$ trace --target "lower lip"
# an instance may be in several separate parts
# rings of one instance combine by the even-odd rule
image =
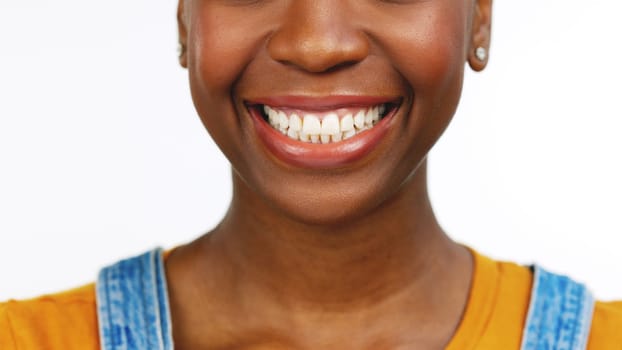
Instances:
[[[373,151],[390,129],[390,123],[399,108],[395,109],[382,119],[372,128],[362,132],[346,140],[338,142],[323,144],[317,144],[298,141],[290,138],[271,127],[254,107],[249,109],[257,134],[266,147],[275,157],[288,164],[299,167],[310,168],[334,168],[346,166],[362,159]]]

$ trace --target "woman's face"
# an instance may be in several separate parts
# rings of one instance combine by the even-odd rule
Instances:
[[[397,193],[408,183],[430,149],[448,125],[456,109],[461,91],[465,61],[477,70],[483,69],[485,62],[476,60],[474,53],[477,46],[488,48],[491,0],[180,0],[180,38],[186,49],[181,58],[182,64],[188,68],[193,99],[202,121],[215,141],[231,162],[237,176],[269,205],[298,220],[310,223],[334,223],[363,216]]]

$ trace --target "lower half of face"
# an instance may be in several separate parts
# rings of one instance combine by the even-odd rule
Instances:
[[[449,123],[456,109],[460,94],[468,41],[467,26],[470,9],[466,2],[451,0],[387,2],[383,1],[347,1],[281,0],[243,2],[226,1],[190,1],[188,59],[192,94],[198,112],[208,131],[231,162],[236,174],[262,201],[297,220],[309,223],[335,223],[364,216],[387,201],[402,190]]]

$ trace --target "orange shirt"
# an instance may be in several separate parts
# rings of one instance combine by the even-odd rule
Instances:
[[[475,271],[468,303],[463,319],[447,350],[506,350],[519,349],[531,291],[532,275],[528,268],[507,262],[497,262],[475,253]],[[11,301],[0,304],[0,350],[34,349],[93,350],[99,348],[94,284],[58,294],[45,296],[25,301]],[[591,332],[588,346],[588,350],[605,350],[622,349],[622,302],[597,302],[594,312]]]

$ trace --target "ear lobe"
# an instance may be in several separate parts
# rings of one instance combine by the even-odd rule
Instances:
[[[475,2],[471,32],[471,40],[467,57],[470,66],[473,70],[478,72],[483,70],[486,66],[488,62],[490,48],[491,34],[492,0],[475,0]],[[485,52],[485,56],[481,54]]]
[[[179,0],[177,12],[178,31],[179,45],[179,49],[178,54],[179,62],[182,67],[186,68],[188,67],[187,52],[187,29],[186,18],[184,10],[184,0]]]

